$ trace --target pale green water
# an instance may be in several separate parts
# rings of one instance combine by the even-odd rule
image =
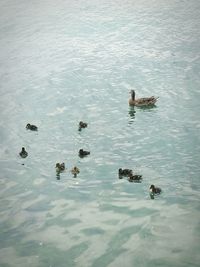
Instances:
[[[198,267],[200,260],[200,204],[199,199],[200,179],[200,122],[199,118],[200,80],[200,4],[199,0],[185,1],[92,1],[17,1],[11,0],[0,3],[0,88],[1,95],[0,154],[1,177],[0,183],[0,267],[26,266],[53,267],[141,267]],[[128,93],[134,87],[138,96],[160,96],[157,106],[151,109],[128,108]],[[120,167],[133,169],[144,176],[142,183],[130,183],[125,179],[119,181],[117,173]],[[152,201],[149,196],[148,189],[152,183],[163,188],[163,193]],[[64,161],[68,170],[57,181],[55,171],[55,163]],[[83,159],[78,158],[78,151],[81,147],[91,151],[91,155]],[[28,122],[38,125],[39,129],[37,133],[28,131],[24,128]],[[76,179],[68,172],[75,164],[80,168],[80,173]],[[24,145],[29,154],[26,159],[22,159],[17,155]],[[78,123],[81,120],[88,122],[88,128],[78,132]]]

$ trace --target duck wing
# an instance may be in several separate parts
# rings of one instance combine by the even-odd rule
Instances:
[[[156,102],[158,98],[157,96],[157,98],[153,96],[150,97],[140,98],[136,100],[136,104],[139,105],[154,105]]]

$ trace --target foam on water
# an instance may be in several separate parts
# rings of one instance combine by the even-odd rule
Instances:
[[[135,1],[131,0],[123,1],[81,1],[17,1],[10,0],[0,3],[1,14],[0,19],[0,110],[1,114],[0,131],[0,165],[1,169],[0,188],[0,267],[23,266],[62,267],[67,266],[109,267],[124,266],[153,267],[158,266],[195,267],[199,265],[200,235],[199,197],[200,149],[199,119],[200,23],[200,5],[198,0],[186,1]],[[128,107],[128,91],[134,87],[137,96],[159,96],[157,107],[148,109]],[[119,167],[132,169],[143,176],[142,183],[130,183],[126,178],[118,180],[118,171]],[[148,190],[151,183],[160,186],[164,192],[151,201]],[[55,162],[65,162],[67,169],[57,177],[55,170]],[[82,159],[77,156],[80,148],[91,151],[89,156]],[[80,168],[80,174],[74,179],[69,170],[75,165]],[[26,123],[37,124],[38,132],[26,131]],[[23,145],[28,152],[28,157],[22,160],[18,154]],[[78,122],[81,120],[88,122],[88,127],[78,132]]]

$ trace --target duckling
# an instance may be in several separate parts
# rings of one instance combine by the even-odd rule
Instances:
[[[128,181],[131,182],[141,182],[142,178],[142,175],[131,175],[128,177]]]
[[[28,152],[26,151],[24,147],[22,147],[22,149],[20,153],[19,154],[22,158],[26,158],[28,156]]]
[[[82,157],[89,155],[91,153],[88,151],[86,151],[82,149],[80,149],[79,152],[79,156]]]
[[[76,167],[72,168],[71,172],[74,176],[75,178],[79,172],[80,174],[80,172],[79,168],[75,166]]]
[[[60,163],[56,163],[56,167],[54,168],[56,168],[56,172],[59,173],[60,171]]]
[[[26,126],[26,130],[27,129],[34,131],[37,131],[38,129],[38,127],[34,125],[32,125],[28,123]]]
[[[128,176],[132,175],[132,170],[130,169],[125,169],[119,168],[118,172],[119,174],[119,176]]]
[[[142,98],[135,99],[135,91],[133,90],[130,91],[131,94],[131,98],[129,100],[129,105],[138,106],[151,106],[155,105],[156,101],[157,101],[158,97],[154,97],[154,96]]]
[[[161,188],[157,187],[156,187],[153,185],[151,185],[149,189],[151,199],[155,199],[154,198],[155,195],[159,195],[161,192],[162,191]]]
[[[87,127],[87,123],[85,123],[82,121],[80,121],[79,124],[79,130],[80,132],[82,128],[86,128]]]
[[[60,163],[56,163],[56,167],[54,168],[56,168],[56,172],[59,173],[65,170],[65,163],[61,163],[60,165]]]

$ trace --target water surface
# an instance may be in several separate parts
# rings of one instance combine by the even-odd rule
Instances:
[[[0,267],[20,266],[41,267],[67,266],[110,267],[122,266],[153,267],[158,266],[195,267],[199,266],[200,235],[199,196],[200,182],[199,178],[200,166],[199,76],[200,72],[200,4],[198,0],[186,1],[132,1],[81,1],[17,1],[10,0],[0,3],[0,109],[1,113],[0,132],[0,164],[1,168],[0,191]],[[136,91],[137,96],[159,96],[158,104],[152,109],[130,108],[128,104],[129,92],[133,87]],[[120,168],[131,168],[136,172],[143,175],[142,183],[129,183],[126,179],[118,180],[118,170]],[[164,192],[152,201],[149,196],[148,189],[151,183],[161,187]],[[55,170],[55,162],[65,162],[67,169],[57,181]],[[88,150],[92,153],[86,158],[80,159],[77,154],[80,148]],[[23,145],[29,153],[27,159],[22,159],[17,155]],[[26,131],[25,127],[27,123],[37,124],[39,132]],[[80,174],[74,179],[69,170],[75,165],[80,168]],[[81,120],[88,122],[88,128],[78,131],[78,123]]]

